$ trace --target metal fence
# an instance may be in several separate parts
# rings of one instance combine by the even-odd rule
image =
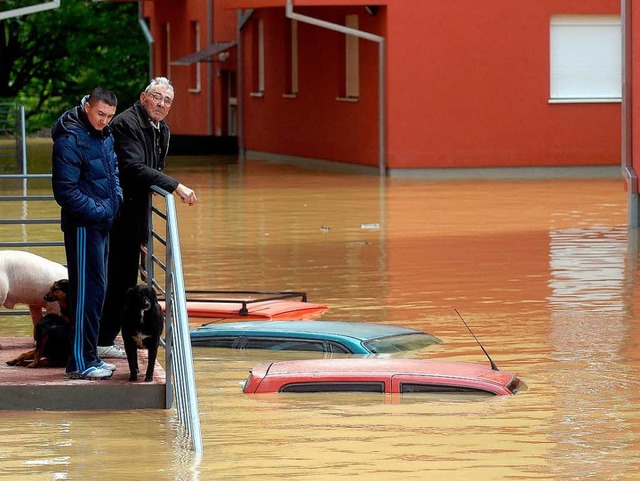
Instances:
[[[143,275],[145,280],[164,293],[166,301],[166,325],[164,345],[166,354],[166,407],[171,408],[176,400],[179,423],[191,441],[192,450],[198,453],[202,452],[202,438],[192,353],[190,340],[184,280],[175,203],[172,195],[161,189],[152,187],[159,194],[151,199],[163,199],[164,206],[163,210],[155,206],[151,208],[149,228],[149,238]],[[29,218],[28,203],[35,201],[54,201],[53,195],[28,195],[28,179],[51,178],[51,174],[27,174],[26,148],[22,147],[24,154],[16,165],[17,173],[5,174],[0,173],[0,181],[22,179],[22,195],[0,196],[0,225],[21,225],[24,231],[27,225],[38,224],[59,224],[60,218],[40,219]],[[25,230],[21,240],[0,241],[0,248],[26,248],[48,246],[64,246],[63,241],[42,240],[29,242],[29,236]],[[1,205],[17,204],[21,206],[21,214],[19,218],[4,218],[5,213],[11,210]],[[165,225],[164,235],[154,228],[154,223],[160,224],[162,221]],[[28,314],[30,311],[14,311],[8,312],[2,309],[1,314]],[[17,142],[24,145],[24,123],[22,129],[17,134],[20,138]]]
[[[8,165],[14,165],[18,173],[26,174],[25,115],[25,111],[24,106],[13,103],[0,103],[0,161],[3,166]]]

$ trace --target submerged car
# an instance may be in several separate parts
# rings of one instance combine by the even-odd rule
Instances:
[[[480,364],[460,361],[443,361],[416,359],[380,358],[346,358],[344,359],[321,359],[275,362],[259,364],[252,369],[243,387],[244,394],[282,393],[341,392],[362,392],[392,394],[423,393],[457,393],[498,395],[509,396],[527,387],[519,378],[509,372],[497,370]]]
[[[190,332],[192,346],[218,347],[240,349],[254,349],[312,351],[330,353],[359,354],[387,354],[422,349],[435,344],[442,344],[441,340],[434,336],[418,329],[374,323],[333,321],[250,321],[204,325]]]

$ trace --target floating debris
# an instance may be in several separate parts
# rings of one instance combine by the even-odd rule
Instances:
[[[360,227],[362,229],[378,229],[380,228],[380,224],[378,223],[364,223],[366,224],[361,224]]]
[[[325,233],[330,231],[330,227],[326,226],[321,226],[320,229],[320,231]]]

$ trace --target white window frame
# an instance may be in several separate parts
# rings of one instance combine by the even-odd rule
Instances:
[[[192,93],[201,93],[201,62],[197,61],[199,62],[195,62],[195,84],[190,86],[191,87],[187,90]],[[193,52],[197,52],[201,50],[200,27],[199,21],[193,21],[190,25],[190,29],[193,25],[195,28],[195,32],[191,32],[195,37],[195,41],[194,45],[191,45]]]
[[[619,15],[602,15],[552,15],[550,21],[550,96],[549,103],[587,103],[620,102],[622,93],[622,74],[621,21]]]

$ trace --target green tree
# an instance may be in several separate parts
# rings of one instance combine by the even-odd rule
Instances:
[[[16,102],[26,106],[27,124],[30,131],[49,128],[63,111],[79,104],[80,99],[95,87],[100,86],[113,90],[118,95],[119,111],[133,104],[148,81],[148,47],[138,24],[138,3],[96,2],[85,0],[63,0],[59,8],[10,19],[0,20],[0,102]],[[24,2],[8,0],[0,3],[1,10],[24,6]]]

